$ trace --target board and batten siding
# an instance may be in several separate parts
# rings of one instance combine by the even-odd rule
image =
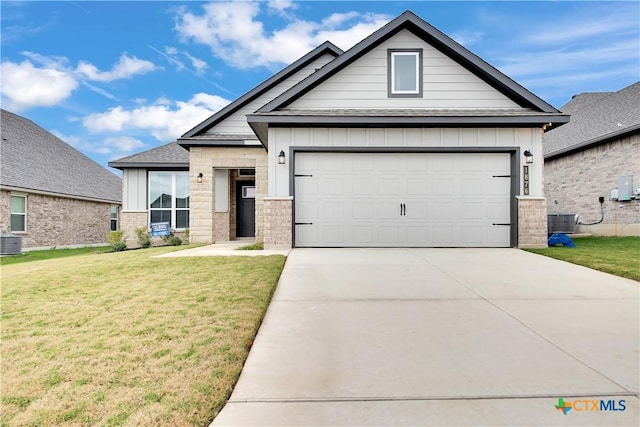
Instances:
[[[334,59],[334,55],[326,54],[321,56],[311,63],[265,93],[250,102],[223,120],[207,131],[210,134],[253,134],[253,131],[247,122],[246,115],[252,113],[301,81],[329,62]]]
[[[147,169],[123,169],[123,211],[143,211],[147,209]]]
[[[345,148],[345,147],[515,147],[520,147],[521,152],[529,148],[534,155],[535,163],[530,166],[530,196],[543,196],[542,171],[542,132],[540,128],[270,128],[268,158],[269,165],[268,188],[269,196],[280,197],[289,196],[289,166],[277,164],[277,155],[281,150],[288,154],[290,146],[301,147]],[[522,195],[522,181],[519,187]]]
[[[410,108],[459,109],[482,109],[521,108],[517,104],[462,66],[409,31],[403,30],[398,33],[320,84],[312,90],[287,106],[288,109],[359,108]],[[389,98],[387,90],[388,60],[388,49],[423,49],[423,98]]]

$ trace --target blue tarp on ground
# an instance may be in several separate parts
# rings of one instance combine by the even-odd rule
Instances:
[[[576,246],[572,239],[567,236],[566,234],[558,233],[554,233],[549,237],[548,242],[548,246],[555,246],[560,244],[564,246],[565,247],[570,247],[572,248],[577,247]]]

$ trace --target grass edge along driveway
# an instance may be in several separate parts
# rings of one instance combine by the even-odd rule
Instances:
[[[557,246],[541,249],[525,249],[526,251],[562,260],[633,280],[640,281],[640,237],[586,237],[572,238],[577,247],[572,248]]]
[[[155,248],[146,250],[87,255],[2,266],[2,339],[0,345],[2,381],[1,390],[1,425],[206,425],[219,412],[229,395],[247,357],[249,344],[255,335],[274,291],[285,261],[284,256],[151,258],[174,248]]]

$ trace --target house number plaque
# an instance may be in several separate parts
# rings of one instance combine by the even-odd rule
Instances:
[[[523,166],[523,185],[524,195],[528,195],[530,194],[529,185],[529,166],[524,165],[526,166]]]

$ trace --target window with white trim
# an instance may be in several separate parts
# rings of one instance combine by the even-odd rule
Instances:
[[[149,172],[149,223],[169,222],[171,228],[183,230],[189,227],[189,172],[152,172]]]
[[[394,50],[390,49],[388,52],[388,93],[389,97],[422,97],[422,49],[402,49]]]
[[[26,227],[27,197],[20,195],[11,195],[10,206],[10,216],[11,232],[26,232],[27,228]]]
[[[118,206],[112,205],[110,208],[110,230],[113,231],[117,231],[118,229]]]

